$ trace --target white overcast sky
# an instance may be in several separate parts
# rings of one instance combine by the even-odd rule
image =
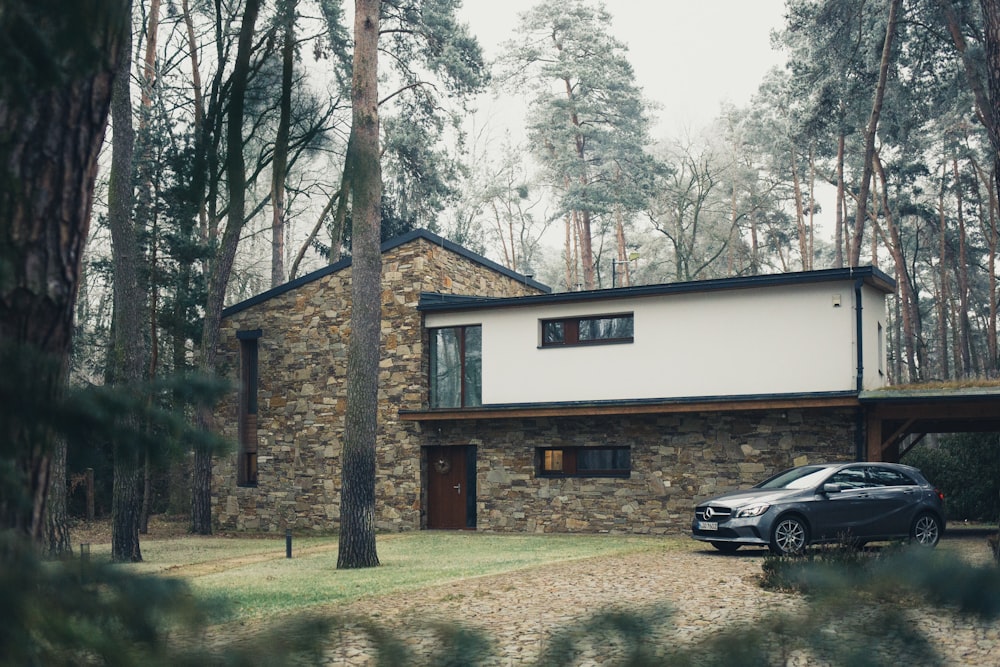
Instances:
[[[676,134],[688,129],[697,131],[717,115],[722,101],[742,105],[749,102],[766,72],[773,66],[783,63],[784,57],[771,49],[770,32],[783,26],[784,0],[606,0],[605,5],[613,17],[612,34],[627,45],[638,82],[647,98],[659,105],[657,135]],[[498,45],[512,36],[520,14],[536,4],[538,0],[465,0],[460,14],[479,39],[489,59],[499,56]]]

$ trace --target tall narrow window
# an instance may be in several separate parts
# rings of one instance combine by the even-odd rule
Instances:
[[[429,331],[429,381],[430,407],[435,408],[475,407],[482,405],[482,341],[481,325],[433,329]]]
[[[262,331],[258,330],[237,332],[241,351],[239,405],[237,480],[238,486],[257,486],[258,416],[258,342]]]

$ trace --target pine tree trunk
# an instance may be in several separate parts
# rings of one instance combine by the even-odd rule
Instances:
[[[119,69],[112,96],[111,111],[113,126],[112,159],[108,201],[108,221],[111,232],[114,275],[112,345],[108,360],[107,376],[110,384],[126,387],[142,382],[146,368],[143,346],[144,305],[139,275],[140,251],[132,213],[134,197],[132,173],[134,145],[130,88],[131,52],[132,39],[130,31],[123,41]],[[112,560],[116,562],[138,562],[142,560],[139,542],[139,518],[141,511],[142,452],[131,442],[115,441],[113,445],[114,457],[114,472],[112,506]],[[137,431],[142,426],[132,417],[129,427]]]
[[[295,45],[295,34],[294,29],[297,0],[285,0],[282,8],[284,29],[282,51],[282,81],[279,105],[279,122],[276,135],[272,171],[272,258],[271,287],[277,287],[285,282],[284,258],[285,252],[285,224],[286,216],[285,191],[291,107],[291,95]]]
[[[240,236],[245,220],[246,177],[243,150],[243,119],[254,31],[261,0],[247,0],[240,28],[236,59],[230,81],[225,168],[229,198],[226,227],[218,250],[211,266],[202,335],[201,362],[203,370],[208,373],[215,372],[219,341],[222,307]],[[212,454],[204,449],[196,448],[192,473],[192,533],[204,535],[211,535],[211,492]],[[213,420],[209,409],[198,410],[198,426],[209,431],[213,427]]]
[[[72,554],[72,547],[67,508],[67,479],[66,475],[67,467],[66,461],[67,449],[65,441],[59,441],[53,449],[50,482],[46,513],[46,532],[44,542],[48,558],[63,558]]]
[[[949,379],[951,374],[948,351],[948,333],[947,329],[950,297],[949,290],[948,267],[950,263],[947,251],[946,234],[946,217],[944,205],[944,195],[946,184],[944,169],[942,169],[942,176],[939,190],[938,207],[939,236],[938,261],[939,268],[937,277],[938,293],[935,299],[938,321],[938,342],[940,347],[939,362],[940,378]]]
[[[0,377],[7,382],[19,374],[50,404],[62,397],[73,330],[73,315],[81,268],[81,257],[89,226],[97,160],[104,136],[120,41],[128,25],[128,2],[120,0],[93,3],[84,17],[71,6],[65,12],[51,13],[30,3],[21,3],[19,17],[35,29],[39,55],[48,58],[55,75],[34,69],[25,61],[7,57],[8,68],[0,79],[0,229],[0,344]],[[18,484],[0,487],[0,524],[39,542],[45,529],[44,516],[49,488],[50,462],[58,442],[54,434],[30,415],[13,414],[3,421],[5,453],[18,477]],[[0,11],[0,33],[7,34],[13,14]]]
[[[920,380],[920,370],[925,367],[923,363],[918,363],[916,344],[919,337],[918,331],[919,323],[919,310],[916,305],[910,277],[902,248],[902,241],[891,210],[884,199],[886,226],[888,232],[887,245],[895,265],[903,329],[903,345],[905,352],[908,376],[910,382]],[[886,177],[877,152],[873,160],[873,165],[883,185],[883,198],[886,187]]]
[[[901,0],[890,0],[885,39],[880,64],[879,77],[875,93],[873,105],[865,135],[864,166],[859,191],[854,229],[853,233],[849,266],[856,267],[859,263],[871,181],[875,156],[875,141],[888,75],[888,71]]]
[[[372,567],[379,565],[375,539],[375,454],[378,406],[378,371],[381,319],[381,269],[380,238],[382,182],[380,166],[377,79],[377,54],[381,0],[356,0],[354,29],[355,41],[352,94],[353,121],[346,168],[351,170],[353,212],[351,286],[352,293],[351,330],[348,352],[346,413],[342,459],[341,526],[337,569]]]
[[[845,233],[845,212],[846,208],[844,172],[845,150],[845,134],[841,128],[838,138],[837,164],[836,168],[837,172],[836,208],[835,215],[835,251],[834,268],[842,268],[844,259]]]
[[[957,214],[959,251],[958,261],[955,267],[957,287],[959,291],[958,318],[958,325],[959,350],[962,364],[961,368],[963,376],[974,375],[976,370],[973,361],[971,335],[971,323],[969,319],[969,292],[967,238],[964,211],[965,204],[962,191],[962,186],[957,159],[953,158],[952,162],[953,174],[956,186],[956,208]]]

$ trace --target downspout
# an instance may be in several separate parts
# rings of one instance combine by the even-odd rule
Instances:
[[[856,382],[856,390],[859,396],[863,389],[864,364],[863,363],[863,343],[862,339],[863,331],[862,312],[863,308],[862,303],[862,293],[863,279],[858,278],[854,286],[856,310],[856,341],[857,359]]]
[[[856,389],[859,399],[863,388],[864,367],[863,358],[863,348],[862,293],[863,279],[859,278],[855,281],[854,288],[856,315],[856,352],[857,356],[856,379]],[[866,427],[863,407],[859,406],[857,412],[855,434],[855,459],[860,462],[866,459]]]

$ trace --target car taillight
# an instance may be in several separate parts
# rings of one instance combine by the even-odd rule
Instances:
[[[939,489],[935,488],[935,492],[941,501],[944,501],[944,494]]]

